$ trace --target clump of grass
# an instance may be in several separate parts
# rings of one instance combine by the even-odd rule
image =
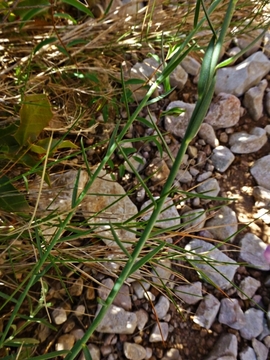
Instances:
[[[180,259],[186,255],[181,246],[166,243],[167,236],[188,236],[183,228],[162,230],[155,228],[155,224],[168,195],[176,195],[173,182],[189,143],[196,135],[210,104],[213,95],[216,69],[231,62],[232,58],[218,65],[220,51],[227,38],[231,26],[242,25],[242,21],[250,19],[251,8],[262,22],[260,14],[262,3],[230,0],[225,6],[221,0],[216,0],[206,9],[200,0],[193,6],[179,5],[166,9],[167,19],[158,7],[151,7],[123,22],[115,15],[109,13],[101,21],[90,18],[72,25],[68,22],[57,23],[57,17],[48,18],[46,13],[38,20],[48,22],[48,32],[44,31],[41,37],[33,37],[32,30],[38,35],[38,28],[31,29],[31,18],[26,18],[21,30],[17,29],[5,51],[10,58],[20,53],[23,58],[15,64],[10,63],[1,71],[6,80],[2,85],[7,98],[4,109],[0,112],[1,119],[12,123],[17,120],[20,104],[27,94],[44,92],[48,95],[54,114],[52,125],[46,127],[41,135],[44,139],[46,130],[51,139],[46,152],[42,154],[33,166],[19,168],[16,159],[5,164],[9,178],[5,178],[0,187],[10,186],[11,195],[23,195],[23,201],[29,202],[27,195],[29,185],[37,173],[41,178],[38,199],[43,193],[42,185],[52,172],[59,172],[71,167],[78,170],[72,197],[71,209],[66,213],[54,212],[37,217],[37,204],[28,204],[28,212],[11,211],[1,214],[0,261],[1,281],[0,296],[2,300],[0,312],[4,319],[4,325],[1,330],[0,347],[7,359],[24,358],[49,359],[67,352],[53,352],[36,356],[37,340],[28,335],[39,322],[55,330],[45,313],[54,305],[46,301],[50,283],[55,278],[64,288],[68,288],[69,277],[67,271],[85,276],[82,263],[98,271],[108,271],[106,265],[109,261],[108,250],[98,239],[78,210],[89,189],[104,168],[117,169],[112,159],[114,154],[125,140],[125,136],[143,109],[160,98],[149,99],[161,84],[167,84],[168,77],[189,52],[201,51],[200,55],[203,59],[200,79],[198,85],[198,100],[180,149],[174,161],[171,171],[158,200],[153,200],[155,208],[148,223],[139,221],[141,214],[121,224],[127,230],[136,225],[138,240],[131,253],[123,248],[115,230],[120,226],[117,222],[109,225],[119,248],[114,251],[115,258],[120,255],[121,273],[109,273],[116,278],[115,286],[83,337],[65,357],[69,360],[74,359],[81,350],[88,356],[86,344],[105,314],[123,283],[140,269],[145,276],[149,277],[149,266],[159,263],[163,259]],[[127,51],[131,55],[135,48],[142,57],[150,50],[158,52],[162,48],[164,67],[140,104],[130,113],[131,98],[123,74],[119,82],[119,65],[123,60],[128,61],[123,53]],[[92,143],[88,136],[96,126],[96,113],[102,114],[105,123],[112,124],[108,136]],[[56,138],[63,142],[67,135],[78,148],[54,153],[50,151],[52,141]],[[14,20],[7,21],[13,9],[4,8],[2,28],[4,36],[10,35],[10,28],[19,26]],[[83,189],[79,191],[80,168],[88,173],[89,178]],[[135,171],[138,186],[144,187],[149,197],[154,199],[144,179]],[[46,224],[53,224],[56,228],[50,239],[41,231]],[[97,155],[94,167],[89,166],[87,154],[94,151]],[[174,300],[169,289],[153,284],[158,288]],[[127,111],[127,119],[123,121],[120,115],[121,110]],[[160,131],[157,136],[162,144],[166,144]],[[129,190],[128,195],[135,193],[137,186]],[[88,245],[82,244],[81,239],[88,239]],[[179,13],[184,15],[179,24]],[[150,137],[144,141],[154,141]],[[262,26],[258,20],[256,26]]]

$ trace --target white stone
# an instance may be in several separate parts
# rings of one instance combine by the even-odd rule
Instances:
[[[169,280],[172,273],[171,266],[171,261],[168,259],[161,259],[163,260],[159,260],[158,263],[160,265],[153,265],[152,276],[152,281],[157,285],[162,286],[166,285]]]
[[[92,360],[100,360],[100,349],[95,344],[91,344],[91,343],[86,346],[88,347]],[[79,359],[80,360],[86,360],[85,356],[82,351],[82,353]]]
[[[230,137],[229,141],[229,145],[231,146],[230,150],[234,153],[242,154],[246,154],[256,152],[262,148],[266,143],[267,141],[267,137],[266,132],[263,128],[256,127],[250,131],[250,134],[244,131],[240,132],[233,133]]]
[[[190,304],[190,305],[195,304],[201,300],[202,300],[202,285],[200,281],[194,283],[185,285],[181,285],[174,287],[174,291],[177,297],[181,298],[185,303]]]
[[[168,311],[170,306],[170,302],[167,297],[163,296],[165,295],[160,295],[159,299],[154,308],[155,309],[154,314],[156,314],[159,319],[163,319],[166,315]]]
[[[243,33],[238,37],[235,40],[236,45],[238,45],[239,46],[241,50],[243,50],[262,33],[263,30],[261,29],[258,29],[250,31],[247,33]],[[260,37],[251,48],[247,50],[244,54],[245,57],[247,57],[253,54],[259,50],[262,42],[262,37]]]
[[[169,330],[168,323],[164,322],[159,322],[159,324],[156,324],[154,325],[149,338],[149,342],[157,342],[166,341],[168,336]]]
[[[254,165],[252,166],[250,171],[252,175],[260,186],[270,190],[270,155],[267,155],[255,161]]]
[[[56,343],[55,345],[55,349],[56,351],[67,350],[71,350],[73,347],[75,342],[75,338],[74,335],[69,334],[66,334],[62,335],[58,338]]]
[[[132,306],[130,293],[129,292],[129,286],[125,284],[120,288],[120,289],[118,293],[113,302],[113,304],[122,308],[126,310],[130,310]],[[97,290],[100,298],[105,301],[114,285],[114,283],[112,279],[108,278],[101,281],[102,285],[99,286]]]
[[[246,347],[243,351],[239,353],[240,360],[257,360],[254,350],[250,347]]]
[[[233,154],[227,147],[223,146],[217,146],[213,151],[211,157],[212,162],[215,168],[220,172],[225,172],[229,167],[232,163],[234,161],[235,157]]]
[[[193,76],[197,76],[199,74],[201,67],[201,65],[197,60],[192,57],[188,55],[182,60],[181,65],[185,70],[187,73]]]
[[[174,108],[179,108],[185,110],[181,114],[173,116],[174,115],[166,115],[165,118],[164,125],[167,132],[172,133],[172,134],[181,138],[183,138],[185,134],[189,121],[192,115],[193,111],[195,107],[195,104],[192,104],[186,103],[182,101],[173,101],[167,106],[166,111],[170,110]]]
[[[236,335],[228,333],[223,333],[215,344],[212,350],[209,355],[204,358],[204,360],[221,360],[221,359],[225,360],[234,359],[236,360],[237,356],[237,339]]]
[[[204,298],[200,303],[196,311],[193,321],[197,324],[207,329],[210,329],[215,320],[220,307],[220,303],[218,299],[214,296],[211,294],[207,294]]]
[[[230,239],[231,243],[234,239],[236,235],[236,233],[238,229],[238,223],[237,219],[236,214],[230,207],[226,206],[222,206],[215,214],[213,218],[212,218],[206,222],[206,225],[208,229],[213,235],[215,239],[224,240]]]
[[[221,68],[217,70],[217,80],[215,90],[216,94],[223,92],[232,94],[236,96],[241,96],[249,89],[253,86],[257,85],[264,76],[267,75],[270,70],[270,62],[266,56],[262,52],[258,51],[246,59],[242,62],[232,67]]]
[[[217,138],[214,130],[212,126],[209,124],[205,122],[203,123],[202,123],[200,128],[198,134],[201,139],[205,140],[205,142],[214,148],[218,146],[219,144],[219,142]]]
[[[124,354],[127,359],[136,360],[140,360],[145,359],[146,355],[146,351],[144,347],[138,344],[126,342],[124,342],[124,344],[123,348]]]
[[[169,77],[171,86],[177,88],[178,90],[182,90],[187,81],[188,77],[188,75],[181,65],[178,65],[172,72]]]
[[[82,213],[89,225],[93,227],[93,229],[102,239],[108,247],[114,248],[118,248],[118,246],[114,239],[113,233],[110,228],[109,222],[111,222],[115,232],[124,247],[130,247],[132,246],[136,240],[136,234],[128,229],[123,227],[123,222],[127,221],[130,218],[137,214],[137,208],[129,198],[121,185],[112,180],[111,176],[101,172],[98,178],[94,180],[93,184],[88,191],[86,196],[83,200],[81,206]],[[133,230],[137,230],[134,227]]]
[[[263,51],[265,55],[269,58],[270,58],[270,30],[269,30],[265,33],[263,41]]]
[[[186,229],[193,232],[198,231],[203,228],[206,220],[206,214],[204,209],[203,208],[197,209],[196,209],[185,212],[182,216],[182,221],[187,224],[183,227]]]
[[[241,114],[241,104],[239,99],[234,95],[221,92],[214,99],[211,104],[208,112],[206,116],[204,121],[215,129],[226,128],[231,127],[237,124],[240,118]]]
[[[135,154],[133,154],[130,158],[129,156],[129,160],[124,162],[124,165],[127,171],[131,173],[134,173],[133,169],[139,173],[143,170],[146,164],[146,162],[145,158],[141,155],[137,153]]]
[[[171,198],[167,197],[169,198],[166,198],[161,212],[156,221],[155,226],[158,227],[166,229],[176,226],[180,225],[180,216]],[[145,213],[142,218],[143,220],[148,221],[150,218],[153,211],[153,206],[150,206],[152,203],[151,199],[142,204],[141,211],[145,209]],[[159,199],[159,197],[154,197],[154,201],[155,200]]]
[[[234,329],[238,330],[242,328],[245,324],[245,316],[241,308],[237,299],[224,298],[221,300],[221,304],[218,319],[221,324],[224,324]]]
[[[242,280],[239,286],[239,289],[242,291],[237,290],[237,293],[240,298],[245,300],[249,298],[252,298],[254,294],[255,294],[257,290],[261,285],[260,281],[257,280],[252,277],[248,276]]]
[[[138,330],[142,331],[147,323],[149,318],[149,316],[148,314],[145,310],[141,309],[137,310],[139,311],[135,311],[135,313],[137,317],[137,324]]]
[[[168,177],[170,172],[169,168],[165,160],[158,157],[156,157],[150,162],[145,170],[145,175],[151,177],[151,181],[155,184],[161,185],[164,184]]]
[[[137,325],[137,317],[135,313],[128,312],[121,308],[115,305],[111,305],[108,310],[106,314],[98,326],[96,330],[98,332],[104,333],[121,334],[133,334]],[[98,305],[98,310],[97,308],[96,317],[100,310],[101,306],[102,305]]]
[[[196,181],[199,182],[199,183],[204,181],[208,179],[213,175],[212,171],[208,171],[206,172],[205,172],[201,174],[197,177]]]
[[[260,335],[260,334],[263,330],[263,321],[264,315],[263,311],[252,308],[249,308],[245,313],[245,325],[240,329],[240,333],[243,338],[249,340],[255,338]]]
[[[52,313],[52,318],[55,323],[55,324],[59,325],[64,323],[67,319],[67,314],[65,309],[61,307],[57,307],[59,308],[54,309]]]
[[[197,188],[197,192],[202,194],[203,195],[211,197],[216,197],[218,194],[220,190],[220,188],[217,180],[213,178],[209,179],[208,179],[204,182],[200,184]],[[204,199],[201,199],[202,202],[207,203],[211,201],[213,199],[202,198]]]
[[[255,338],[253,338],[252,341],[252,346],[254,350],[257,357],[257,360],[266,360],[268,359],[268,355],[269,351],[268,349],[263,343],[259,341]]]
[[[244,107],[248,110],[248,112],[253,120],[259,120],[263,115],[263,99],[265,90],[267,87],[268,83],[266,79],[264,79],[256,86],[251,88],[245,93],[243,103]]]
[[[187,169],[185,170],[179,169],[177,173],[176,178],[180,183],[189,183],[193,179],[190,173]]]
[[[208,277],[214,284],[222,289],[227,289],[233,286],[232,282],[236,271],[238,267],[238,265],[235,261],[231,259],[212,244],[208,242],[198,239],[194,239],[185,246],[186,253],[186,257],[191,265],[194,260],[194,267],[199,269],[201,274],[202,273],[206,275],[205,281]]]
[[[263,242],[260,238],[255,235],[251,233],[246,233],[248,234],[245,234],[241,241],[241,245],[240,258],[248,263],[261,270],[268,271],[270,270],[270,266],[265,259],[263,254],[267,247],[267,244]]]
[[[136,281],[132,283],[132,286],[135,293],[138,299],[143,299],[145,291],[148,291],[150,288],[150,283],[142,280],[143,281]]]

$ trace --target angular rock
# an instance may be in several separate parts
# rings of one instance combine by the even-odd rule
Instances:
[[[178,65],[172,72],[169,77],[170,83],[170,84],[172,87],[176,87],[178,90],[182,90],[187,81],[188,77],[188,75],[181,65]]]
[[[144,295],[144,293],[150,289],[150,283],[145,281],[136,281],[132,283],[132,285],[133,289],[138,299],[143,299]]]
[[[241,104],[239,99],[235,96],[230,94],[224,93],[219,93],[214,99],[211,104],[208,112],[204,120],[205,122],[209,124],[215,129],[231,127],[237,124],[240,118],[241,114]]]
[[[268,116],[270,116],[270,92],[269,90],[266,94],[265,99],[265,109]]]
[[[270,271],[270,265],[266,260],[264,256],[264,251],[266,250],[267,246],[260,238],[255,235],[251,233],[246,233],[248,234],[245,234],[240,243],[241,243],[240,258],[245,261],[249,264],[254,266],[255,267],[260,270],[266,271]]]
[[[263,113],[263,99],[265,90],[267,87],[268,83],[266,79],[264,79],[256,86],[251,88],[245,93],[243,103],[244,106],[247,110],[253,120],[257,121],[258,120],[262,117]]]
[[[185,70],[187,73],[193,76],[197,76],[199,73],[201,66],[201,65],[197,60],[192,57],[188,55],[182,60],[181,65]]]
[[[69,334],[66,334],[62,335],[58,338],[56,343],[55,344],[55,349],[56,351],[67,350],[71,350],[73,347],[75,342],[75,338],[74,335]]]
[[[255,186],[253,189],[253,194],[252,194],[256,201],[255,203],[255,207],[259,208],[264,207],[270,207],[270,190],[264,188],[260,186]]]
[[[198,183],[202,182],[208,179],[213,175],[212,171],[208,171],[206,172],[205,172],[199,175],[196,180]]]
[[[133,154],[130,158],[129,156],[129,162],[125,161],[124,165],[127,171],[131,173],[134,173],[133,168],[139,173],[143,170],[146,164],[146,162],[145,158],[141,155],[136,153],[137,154]]]
[[[231,242],[233,241],[236,235],[236,233],[238,229],[238,223],[237,219],[236,214],[230,207],[226,206],[223,206],[215,213],[214,217],[206,222],[206,225],[209,231],[213,234],[214,238],[221,240],[226,240],[229,238]]]
[[[219,360],[223,358],[225,359],[226,356],[236,359],[237,355],[237,347],[238,349],[237,342],[237,337],[233,334],[222,334],[219,338],[217,342],[215,344],[213,349],[208,356],[206,356],[205,360]]]
[[[121,308],[115,305],[111,305],[108,310],[101,322],[98,326],[96,330],[98,332],[104,333],[121,334],[133,334],[137,325],[137,317],[135,313],[128,312]],[[96,317],[99,312],[101,308],[101,305],[98,305],[98,310],[97,308]]]
[[[191,182],[193,178],[192,177],[189,171],[187,170],[185,170],[179,169],[177,173],[176,178],[180,183],[187,183]]]
[[[122,308],[127,311],[131,309],[132,305],[131,301],[131,297],[129,291],[129,286],[124,284],[119,291],[113,302],[113,304]],[[108,278],[103,280],[102,281],[102,285],[99,286],[97,290],[100,298],[105,301],[114,285],[114,283],[112,279]]]
[[[49,239],[59,228],[56,224],[59,224],[59,219],[65,219],[67,213],[71,210],[72,204],[72,197],[76,181],[78,174],[78,170],[69,170],[69,171],[57,174],[50,174],[51,187],[46,183],[44,182],[38,204],[37,214],[43,216],[48,215],[53,212],[57,215],[45,224],[41,224],[42,234]],[[40,187],[40,179],[36,179],[34,183],[29,183],[29,198],[30,202],[34,203],[36,202]],[[80,173],[78,184],[77,197],[79,196],[84,188],[86,183],[88,180],[88,175],[86,171],[82,170]]]
[[[240,333],[243,338],[249,340],[255,338],[260,335],[263,330],[263,321],[264,315],[263,311],[252,308],[249,308],[245,313],[245,325],[240,329]]]
[[[148,90],[148,87],[142,85],[149,81],[148,85],[152,85],[154,80],[156,80],[156,76],[155,74],[157,69],[159,65],[158,62],[153,59],[144,59],[148,61],[141,63],[136,63],[132,68],[130,72],[130,78],[133,79],[138,79],[143,81],[141,82],[143,83],[134,85],[134,84],[128,85],[131,90],[133,94],[134,99],[138,101],[141,101],[145,96]]]
[[[261,29],[257,29],[251,31],[246,34],[244,33],[235,39],[235,43],[239,46],[241,50],[245,49],[246,47],[250,45],[250,43],[256,39],[262,32],[262,30]],[[260,37],[251,48],[247,50],[244,54],[245,57],[247,57],[253,54],[259,50],[262,42],[262,37]]]
[[[154,308],[155,309],[154,313],[159,319],[163,319],[166,315],[168,311],[170,306],[170,302],[167,297],[163,296],[165,295],[160,295],[159,299]]]
[[[242,280],[239,286],[239,289],[242,291],[237,290],[237,293],[240,298],[244,300],[249,299],[247,298],[252,298],[254,294],[255,294],[257,290],[261,285],[260,281],[257,280],[252,277],[248,276]]]
[[[180,225],[180,217],[178,212],[171,198],[167,197],[165,201],[162,209],[163,209],[158,218],[156,222],[155,226],[158,227],[166,229],[171,227]],[[153,210],[153,206],[150,206],[152,203],[151,199],[142,204],[141,211],[145,209],[147,209],[145,208],[149,206],[149,208],[145,211],[145,213],[142,218],[143,220],[147,221],[149,220]],[[159,198],[160,197],[154,197],[155,200]]]
[[[218,299],[214,296],[211,294],[207,294],[204,298],[200,303],[196,311],[193,321],[197,324],[207,329],[210,329],[215,320],[220,307],[220,303]]]
[[[254,350],[250,347],[246,347],[243,351],[239,353],[240,360],[257,360]]]
[[[256,152],[262,148],[266,143],[267,142],[267,138],[266,131],[262,128],[256,127],[250,131],[250,134],[244,131],[240,132],[237,132],[231,135],[229,141],[229,145],[231,146],[230,150],[234,153],[241,154],[247,154],[251,153]]]
[[[229,167],[232,163],[234,161],[235,157],[233,154],[227,147],[223,146],[217,146],[213,151],[211,157],[212,162],[215,168],[220,172],[225,172]]]
[[[162,185],[167,179],[169,175],[170,171],[168,166],[164,160],[158,157],[159,158],[154,158],[149,164],[145,170],[145,175],[151,177],[151,181],[155,184],[159,184]]]
[[[255,161],[254,165],[252,166],[250,171],[252,175],[260,186],[270,190],[270,155],[267,155]]]
[[[149,318],[149,317],[148,313],[145,310],[141,309],[135,312],[135,313],[137,317],[137,326],[140,331],[142,331],[147,323]]]
[[[136,240],[136,236],[134,232],[127,229],[122,226],[125,221],[137,214],[137,208],[129,198],[121,185],[112,180],[111,176],[106,174],[105,172],[101,172],[99,178],[95,179],[81,205],[81,210],[83,215],[87,220],[90,226],[92,226],[94,231],[101,237],[108,247],[118,248],[118,246],[114,239],[113,234],[108,223],[111,222],[115,232],[124,247],[128,247],[132,246]],[[119,229],[117,226],[119,223]]]
[[[241,308],[237,299],[233,299],[225,298],[221,300],[221,304],[220,308],[219,317],[218,319],[220,323],[224,324],[234,329],[238,330],[242,328],[245,324],[245,316]]]
[[[270,58],[270,32],[269,30],[265,33],[263,41],[263,51],[265,55],[269,58]]]
[[[202,294],[202,283],[198,281],[194,283],[186,285],[181,285],[174,287],[174,291],[177,297],[181,298],[184,302],[191,305],[194,304],[203,299]]]
[[[221,68],[217,70],[217,80],[215,89],[215,93],[218,94],[221,92],[232,94],[238,97],[244,94],[247,90],[256,85],[260,82],[262,78],[267,75],[270,70],[270,61],[262,52],[258,51],[246,59],[242,62],[232,67]]]
[[[219,144],[219,142],[217,138],[214,130],[212,126],[209,124],[205,122],[206,123],[202,123],[200,128],[198,134],[201,139],[205,140],[205,142],[214,148],[218,146]]]
[[[165,118],[164,124],[166,131],[167,131],[172,134],[181,138],[183,138],[187,128],[190,119],[192,115],[193,111],[195,107],[195,104],[192,104],[186,103],[182,101],[173,101],[167,106],[166,111],[170,110],[173,108],[177,107],[184,110],[186,110],[179,115],[174,116],[172,115],[166,115]]]
[[[182,360],[181,356],[180,355],[179,350],[175,349],[176,348],[172,348],[168,350],[167,350],[165,354],[165,358],[164,356],[161,360]]]
[[[146,352],[145,348],[138,344],[126,342],[124,342],[124,344],[123,348],[124,354],[127,359],[136,360],[140,360],[145,359],[146,356]]]
[[[269,351],[267,347],[261,342],[254,338],[252,340],[252,346],[254,350],[257,357],[257,360],[266,360],[268,359],[268,355]]]
[[[67,319],[67,314],[66,310],[62,307],[57,307],[57,308],[53,310],[52,314],[52,318],[55,324],[59,325],[64,323]]]
[[[161,323],[157,324],[154,325],[150,335],[149,342],[157,342],[166,341],[168,336],[169,330],[168,323],[164,322],[159,322]]]
[[[187,224],[183,227],[186,229],[193,232],[201,230],[204,226],[206,219],[206,214],[204,209],[202,208],[198,209],[194,209],[184,213],[182,217],[182,221]]]
[[[171,261],[168,259],[158,260],[159,265],[157,265],[153,266],[152,275],[153,273],[152,279],[153,283],[154,283],[157,285],[162,286],[166,285],[170,278],[172,273],[171,266]]]
[[[81,277],[77,279],[68,290],[70,296],[81,296],[84,287],[83,278]]]
[[[212,197],[216,197],[218,194],[220,190],[220,188],[217,180],[213,178],[209,179],[208,179],[204,182],[199,185],[198,184],[197,191],[198,193],[202,193],[204,195]],[[207,203],[211,201],[213,199],[208,199],[204,198],[206,199],[201,199],[202,202]]]
[[[194,261],[195,268],[199,268],[201,272],[205,274],[209,279],[222,289],[227,289],[233,286],[232,283],[235,273],[238,267],[238,265],[235,261],[231,259],[212,244],[208,242],[198,239],[194,239],[185,246],[185,250],[189,252],[186,255],[191,264],[193,259]],[[196,256],[199,255],[201,254],[201,256]]]
[[[100,349],[95,344],[91,344],[91,343],[87,345],[88,348],[91,355],[92,360],[100,360]],[[82,353],[79,359],[80,360],[86,360],[85,355]]]

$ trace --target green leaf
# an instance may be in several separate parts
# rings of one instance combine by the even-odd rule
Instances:
[[[169,115],[173,115],[174,116],[179,115],[184,112],[185,112],[185,110],[178,107],[173,107],[175,108],[172,108],[166,111],[163,111],[161,114],[161,116]]]
[[[69,140],[64,140],[52,139],[51,144],[50,153],[55,153],[58,149],[67,148],[72,149],[70,148],[76,149],[79,147]],[[46,154],[48,147],[50,143],[50,138],[40,139],[37,143],[31,145],[30,150],[35,153],[40,154]]]
[[[50,37],[52,38],[48,38],[42,41],[36,46],[34,50],[34,54],[35,54],[43,47],[56,41],[58,39],[55,37]]]
[[[76,8],[80,11],[84,12],[85,13],[91,17],[94,18],[94,16],[90,10],[84,5],[80,2],[76,0],[62,0],[63,3],[66,3]]]
[[[69,20],[74,24],[75,24],[76,26],[77,22],[73,17],[66,13],[54,13],[54,17],[63,18]]]
[[[45,94],[32,94],[25,96],[22,106],[20,110],[20,124],[19,128],[14,136],[18,143],[23,146],[27,144],[28,142],[33,143],[42,130],[48,125],[53,115],[51,109],[50,103]]]
[[[141,79],[131,78],[133,79],[130,79],[126,81],[125,80],[125,84],[126,86],[131,85],[141,85],[145,84],[145,80]]]
[[[29,210],[29,206],[26,200],[24,195],[19,192],[10,182],[9,178],[6,176],[4,176],[0,178],[0,208],[5,211],[10,212],[24,212]]]

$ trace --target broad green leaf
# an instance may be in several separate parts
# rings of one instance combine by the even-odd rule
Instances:
[[[62,0],[63,3],[66,3],[76,8],[80,11],[81,11],[85,13],[91,17],[94,18],[94,16],[90,10],[84,5],[79,1],[77,0]]]
[[[69,20],[74,24],[77,24],[77,22],[73,17],[66,13],[54,13],[54,17],[63,18]]]
[[[70,148],[76,149],[79,147],[73,143],[69,140],[65,140],[61,141],[62,140],[53,139],[51,143],[51,146],[50,153],[53,152],[53,153],[59,149],[63,148],[67,148],[72,149]],[[35,153],[38,154],[43,155],[41,154],[46,154],[48,147],[50,143],[50,138],[46,138],[38,141],[37,142],[37,143],[31,145],[30,150]]]
[[[29,210],[29,206],[26,200],[24,195],[17,190],[9,181],[9,178],[6,176],[4,176],[0,178],[0,209],[9,212],[24,212],[28,210]]]
[[[42,41],[36,46],[34,50],[34,54],[35,54],[43,47],[56,41],[58,39],[55,37],[51,37],[49,38],[48,38]]]
[[[25,96],[22,106],[20,110],[20,124],[19,128],[14,136],[18,143],[23,146],[27,144],[28,142],[33,143],[41,132],[49,123],[53,116],[48,98],[45,94],[33,94]]]

